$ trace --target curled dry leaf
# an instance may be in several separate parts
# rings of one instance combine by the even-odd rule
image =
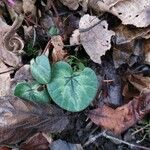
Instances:
[[[79,0],[60,0],[63,4],[64,5],[68,7],[68,8],[72,10],[76,10],[79,6],[78,2],[79,4]]]
[[[137,123],[137,121],[141,120],[146,114],[150,112],[150,93],[134,98],[133,100],[126,104],[122,106],[115,109],[112,108],[108,106],[104,105],[101,107],[90,111],[89,116],[94,123],[100,126],[117,134],[120,134],[126,130],[130,127]]]
[[[1,100],[0,107],[0,136],[0,145],[5,144],[12,144],[17,143],[27,138],[40,131],[53,133],[54,132],[61,132],[65,128],[68,123],[68,119],[66,115],[64,114],[62,110],[52,105],[49,105],[39,104],[27,101],[24,101],[16,97],[12,96],[3,96],[5,97],[0,97],[0,102]]]
[[[89,0],[89,6],[90,6],[98,11],[106,11],[111,13],[115,15],[120,19],[121,19],[122,23],[126,25],[128,24],[133,25],[137,27],[148,27],[146,26],[150,25],[150,1],[148,0],[128,0],[105,0],[101,1],[93,0]]]
[[[11,82],[10,73],[12,72],[6,72],[8,71],[12,69],[12,68],[7,67],[1,60],[0,58],[0,84],[1,82],[0,89],[0,96],[4,96],[8,94],[9,94],[10,86]]]
[[[0,17],[0,37],[1,35],[0,42],[0,59],[7,64],[11,66],[15,67],[19,65],[20,65],[21,61],[21,56],[19,54],[21,53],[24,46],[24,44],[20,37],[16,34],[16,30],[19,28],[22,23],[23,19],[23,17],[21,15],[17,17],[12,26],[8,26],[5,22],[4,23]]]
[[[80,37],[80,41],[84,48],[87,53],[94,62],[101,64],[101,59],[99,58],[103,55],[105,55],[105,52],[111,48],[111,37],[116,33],[112,32],[114,31],[108,30],[108,25],[106,21],[100,21],[96,16],[84,15],[81,19],[79,23]]]
[[[52,58],[53,62],[56,62],[62,60],[66,57],[67,54],[68,53],[63,50],[64,45],[62,39],[63,38],[59,35],[57,36],[53,36],[52,35],[51,42],[54,47],[52,53]]]
[[[130,75],[128,78],[129,82],[137,89],[141,92],[144,93],[149,93],[150,91],[150,77],[144,77],[141,75],[137,75],[133,74],[135,75]]]
[[[45,138],[44,133],[38,133],[36,134],[30,138],[20,145],[20,149],[23,150],[48,150],[49,148],[49,146],[50,142],[49,144],[50,141],[49,141]],[[51,140],[52,143],[52,138]]]

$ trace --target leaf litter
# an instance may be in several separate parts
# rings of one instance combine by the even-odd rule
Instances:
[[[0,78],[1,85],[0,90],[0,108],[1,112],[0,145],[8,145],[2,149],[12,149],[10,144],[21,149],[31,149],[36,150],[41,149],[51,149],[56,150],[60,148],[65,149],[107,149],[111,148],[116,150],[137,148],[144,149],[150,149],[149,133],[144,126],[148,126],[150,109],[150,48],[149,44],[150,34],[149,8],[150,4],[149,0],[140,1],[114,0],[113,1],[107,0],[102,1],[94,0],[69,0],[47,1],[25,0],[21,1],[13,0],[2,0],[0,3]],[[24,83],[28,85],[36,84],[25,91],[21,85],[19,95],[29,94],[21,99],[14,96],[14,91],[17,86],[17,85]],[[40,62],[34,61],[34,66],[29,65],[30,61],[41,56],[43,54],[47,55]],[[48,97],[40,96],[38,94],[47,89],[47,85],[51,85]],[[78,80],[83,71],[87,67],[91,68],[93,73],[86,72],[82,81]],[[61,67],[56,69],[54,66],[61,61],[64,62],[70,67]],[[48,67],[44,72],[38,64],[42,64],[42,68],[47,68],[47,64],[44,63],[46,59],[50,62],[51,72]],[[96,75],[99,80],[95,80],[99,83],[95,90],[93,82]],[[128,140],[128,133],[134,130],[140,134],[135,135],[131,134]],[[80,112],[72,112],[72,105]],[[56,71],[55,84],[51,84]],[[90,103],[87,106],[86,101],[89,98]],[[91,144],[86,145],[88,138]],[[34,98],[30,101],[31,94]],[[94,90],[94,96],[90,96]],[[67,108],[71,112],[63,110]],[[58,100],[61,105],[56,104]],[[111,139],[106,142],[106,138]],[[76,105],[73,104],[75,99]],[[79,109],[81,106],[84,110]],[[60,70],[59,74],[56,73]],[[63,86],[62,90],[59,89]]]

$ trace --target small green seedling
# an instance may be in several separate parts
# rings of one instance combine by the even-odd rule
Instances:
[[[69,111],[76,112],[80,111],[86,108],[92,101],[94,99],[97,92],[98,86],[98,81],[95,72],[91,69],[87,67],[83,67],[83,70],[79,70],[77,71],[73,70],[71,66],[67,63],[63,61],[58,62],[52,65],[52,70],[48,59],[45,55],[40,55],[42,56],[38,56],[35,60],[31,60],[31,67],[30,67],[32,75],[37,82],[39,82],[34,85],[26,83],[21,83],[16,86],[14,94],[19,97],[29,100],[37,102],[48,102],[49,96],[48,98],[47,92],[48,91],[49,95],[55,103],[64,109]],[[46,85],[47,89],[47,90],[45,88],[43,92],[39,92],[37,87],[42,85],[41,84],[45,87]]]

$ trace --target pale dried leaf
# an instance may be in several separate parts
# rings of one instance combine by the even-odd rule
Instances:
[[[5,144],[14,144],[26,139],[27,138],[38,132],[47,132],[51,133],[56,132],[60,132],[65,129],[65,128],[68,123],[68,119],[66,115],[64,114],[62,110],[52,105],[40,104],[35,103],[27,101],[24,101],[16,97],[12,96],[3,96],[5,97],[0,97],[0,102],[1,100],[0,107],[0,145]]]
[[[60,0],[63,4],[64,5],[68,7],[68,8],[72,10],[76,10],[79,6],[78,2],[79,4],[79,0]]]
[[[104,105],[101,107],[94,110],[90,111],[89,116],[94,123],[100,126],[117,134],[120,134],[126,130],[130,127],[137,123],[137,121],[141,120],[146,114],[150,112],[150,93],[147,94],[133,99],[133,100],[126,104],[115,109],[112,108],[108,106]]]
[[[61,140],[57,140],[53,142],[50,144],[50,149],[53,150],[60,150],[60,146],[62,150],[83,150],[82,146],[80,145],[82,144],[75,144],[69,143],[65,141]]]
[[[143,42],[144,47],[143,45],[145,58],[145,63],[146,63],[150,65],[150,39],[146,40]]]
[[[109,30],[108,29],[108,25],[106,21],[100,21],[96,16],[84,15],[81,19],[79,23],[80,35],[80,41],[84,48],[87,53],[94,62],[101,64],[101,59],[99,58],[103,55],[105,55],[105,52],[111,48],[111,37],[116,34],[113,31]]]
[[[36,0],[23,0],[23,6],[22,6],[25,14],[27,14],[31,13],[33,15],[37,14],[36,13],[36,9],[35,4]]]
[[[148,0],[128,0],[105,0],[101,1],[95,0],[89,0],[89,6],[90,6],[95,9],[101,11],[106,11],[111,13],[115,15],[120,19],[121,19],[122,23],[126,25],[128,24],[133,25],[137,27],[148,27],[146,26],[150,25],[150,1]]]
[[[0,60],[0,74],[1,72],[0,77],[0,84],[1,82],[0,89],[0,96],[4,96],[8,94],[9,94],[10,86],[11,82],[10,73],[12,72],[6,72],[11,69],[13,69],[8,67]],[[7,73],[2,73],[5,72]]]
[[[79,39],[80,33],[78,29],[76,29],[75,31],[74,29],[72,36],[70,38],[70,45],[79,45],[80,43],[80,37]]]

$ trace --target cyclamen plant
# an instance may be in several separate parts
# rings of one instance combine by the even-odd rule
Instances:
[[[60,61],[52,65],[51,66],[49,60],[45,55],[41,55],[36,58],[31,60],[30,65],[31,74],[36,81],[32,83],[23,82],[17,84],[14,91],[14,95],[24,99],[36,102],[45,103],[49,103],[51,98],[57,105],[59,105],[61,108],[74,112],[80,111],[88,107],[94,98],[97,92],[98,86],[98,81],[95,72],[91,69],[87,67],[86,67],[81,71],[74,71],[70,65],[66,62],[62,61]]]

